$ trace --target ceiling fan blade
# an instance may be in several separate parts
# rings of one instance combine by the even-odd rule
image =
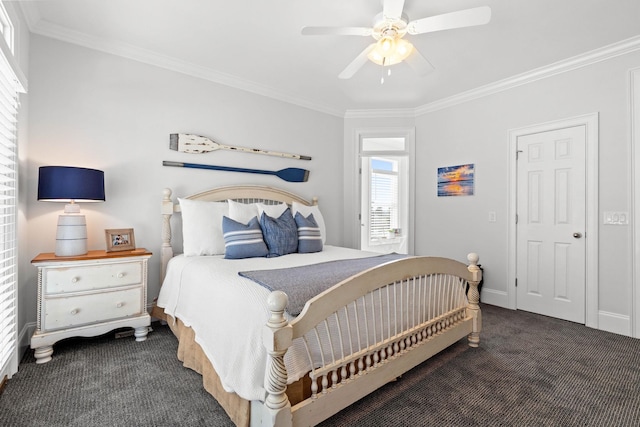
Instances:
[[[401,18],[403,10],[404,4],[404,0],[384,0],[383,5],[383,16],[385,19],[394,20]]]
[[[408,34],[419,34],[444,30],[485,24],[489,22],[491,18],[491,8],[487,6],[475,8],[433,16],[409,22],[407,29]]]
[[[303,35],[342,35],[365,36],[370,36],[372,33],[372,28],[360,27],[303,27],[301,33]]]
[[[418,75],[425,75],[429,73],[434,70],[433,66],[427,59],[422,56],[418,50],[414,48],[412,53],[404,60]]]
[[[338,76],[341,79],[350,79],[368,60],[367,56],[371,50],[375,49],[376,43],[371,44],[360,53]]]

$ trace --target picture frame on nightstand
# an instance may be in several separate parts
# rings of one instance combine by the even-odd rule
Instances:
[[[107,252],[124,251],[131,250],[135,249],[135,239],[134,232],[133,228],[127,228],[123,229],[105,229],[106,250]]]

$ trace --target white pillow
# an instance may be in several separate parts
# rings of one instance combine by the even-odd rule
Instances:
[[[272,218],[279,218],[289,206],[285,203],[283,203],[272,205],[268,205],[261,203],[256,204],[258,211],[258,219],[260,220],[264,211],[267,215]]]
[[[292,214],[295,218],[296,213],[300,212],[302,216],[307,217],[312,213],[316,222],[317,222],[321,235],[323,244],[326,243],[326,228],[324,220],[318,206],[307,206],[293,200],[292,207]]]
[[[229,208],[227,203],[221,202],[213,202],[199,201],[179,198],[182,215],[183,245],[184,256],[217,255],[225,253],[225,244],[222,229],[222,220],[223,216],[228,215]]]
[[[246,204],[233,201],[233,200],[228,199],[229,213],[229,218],[246,226],[253,217],[258,217],[258,221],[259,221],[257,204]]]

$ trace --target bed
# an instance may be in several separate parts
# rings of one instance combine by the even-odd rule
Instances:
[[[310,201],[289,192],[265,186],[220,187],[173,201],[171,189],[164,189],[162,203],[162,237],[161,260],[163,284],[152,315],[167,322],[179,340],[178,357],[186,366],[202,374],[204,387],[221,405],[236,425],[290,426],[316,425],[466,336],[471,347],[478,347],[481,327],[478,286],[481,276],[477,254],[468,254],[468,264],[446,258],[381,255],[327,245],[324,222],[316,198]],[[246,234],[255,231],[246,221],[256,210],[262,221],[291,214],[298,222],[298,252],[277,253],[273,256],[238,255],[233,236],[242,235],[243,250],[248,247]],[[179,255],[172,245],[172,227],[182,230],[183,246]],[[274,241],[269,223],[261,222],[265,242]],[[232,228],[245,223],[252,230]],[[286,240],[274,231],[279,242]],[[220,217],[226,222],[220,230]],[[321,278],[327,283],[318,288]]]

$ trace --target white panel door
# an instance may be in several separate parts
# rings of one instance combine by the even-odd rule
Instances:
[[[586,227],[585,162],[586,130],[584,125],[522,136],[517,139],[518,160],[517,188],[517,308],[537,313],[585,324],[585,276],[586,258],[585,231]]]

